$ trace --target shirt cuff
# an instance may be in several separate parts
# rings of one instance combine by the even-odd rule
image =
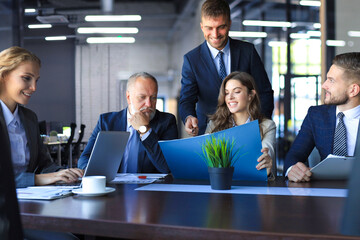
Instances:
[[[285,176],[286,177],[287,177],[289,172],[293,166],[290,166],[287,170]]]
[[[145,134],[141,136],[141,141],[147,140],[146,139],[150,134],[152,131],[152,129],[150,129],[150,130],[145,133]]]

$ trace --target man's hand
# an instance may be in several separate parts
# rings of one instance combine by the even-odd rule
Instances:
[[[131,115],[131,118],[127,119],[129,120],[129,124],[136,130],[139,130],[139,127],[142,126],[148,126],[150,121],[150,120],[149,116],[140,111],[138,111]]]
[[[189,135],[193,136],[197,136],[199,131],[198,124],[198,120],[197,118],[192,116],[188,116],[186,119],[185,126],[185,130]]]
[[[70,169],[65,169],[50,173],[42,174],[36,174],[35,177],[35,185],[45,185],[52,184],[58,181],[63,181],[67,183],[75,182],[79,179],[78,178],[83,176],[84,172],[84,170],[76,168],[68,168]]]
[[[297,163],[291,167],[291,169],[288,174],[288,178],[290,181],[297,182],[306,182],[310,181],[310,178],[312,174],[310,171],[310,168],[305,165],[304,163],[300,162]]]

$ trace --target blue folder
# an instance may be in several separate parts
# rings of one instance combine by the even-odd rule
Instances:
[[[267,176],[266,169],[258,170],[256,168],[258,158],[262,155],[261,151],[262,147],[258,121],[256,119],[255,121],[218,132],[184,139],[164,141],[159,141],[162,152],[175,179],[209,179],[208,168],[202,156],[202,145],[206,140],[212,136],[219,137],[224,137],[230,141],[235,140],[234,150],[239,149],[238,159],[234,166],[234,171],[233,180],[248,180],[267,181]]]

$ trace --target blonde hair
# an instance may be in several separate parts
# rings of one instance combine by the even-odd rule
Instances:
[[[0,52],[0,80],[4,79],[5,76],[15,69],[21,64],[28,61],[37,63],[40,67],[41,66],[41,62],[39,58],[34,54],[27,50],[23,48],[15,46],[14,46]]]

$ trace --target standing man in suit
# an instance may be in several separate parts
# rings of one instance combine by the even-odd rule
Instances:
[[[214,113],[217,105],[217,99],[222,81],[229,74],[234,71],[240,71],[248,73],[254,77],[256,85],[259,90],[262,112],[266,117],[271,119],[274,106],[273,95],[273,91],[262,62],[255,49],[253,44],[246,42],[232,39],[228,36],[231,24],[230,15],[230,9],[228,3],[223,0],[206,0],[202,6],[201,13],[201,21],[200,25],[204,35],[205,39],[204,43],[187,53],[184,57],[182,72],[181,88],[179,106],[180,115],[185,125],[185,130],[189,135],[194,136],[204,133],[207,125],[207,116]]]
[[[310,107],[299,132],[285,159],[284,168],[284,172],[289,180],[296,182],[310,181],[311,175],[310,169],[304,163],[315,146],[320,154],[321,160],[325,159],[329,154],[353,156],[355,152],[360,151],[360,149],[355,148],[357,139],[360,115],[360,52],[353,52],[338,55],[334,58],[333,63],[327,74],[327,78],[322,87],[325,92],[324,105]]]
[[[168,173],[169,169],[158,143],[159,140],[167,140],[176,139],[178,135],[176,120],[173,114],[156,111],[156,106],[158,87],[157,80],[151,75],[145,72],[141,72],[132,75],[128,80],[126,94],[128,107],[119,112],[111,112],[100,115],[98,122],[78,162],[78,167],[82,169],[86,167],[99,130],[100,131],[126,131],[130,132],[130,136],[126,148],[120,167],[120,172],[139,173]]]

